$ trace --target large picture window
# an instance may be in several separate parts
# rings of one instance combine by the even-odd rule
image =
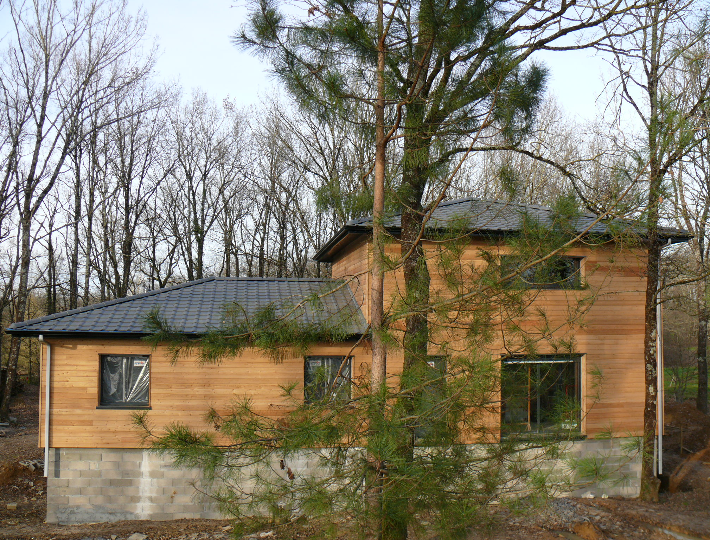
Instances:
[[[549,434],[567,431],[580,432],[580,358],[575,357],[542,356],[534,358],[512,358],[503,360],[501,378],[501,428],[503,435],[519,433],[540,434]]]
[[[149,407],[150,360],[149,356],[137,355],[101,355],[100,360],[100,407],[117,407],[134,408]]]
[[[304,395],[306,403],[312,403],[327,398],[339,401],[350,399],[351,359],[343,356],[309,356],[305,358],[304,381]]]

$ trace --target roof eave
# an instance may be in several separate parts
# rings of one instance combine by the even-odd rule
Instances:
[[[350,225],[346,224],[323,246],[315,254],[312,259],[317,262],[332,262],[334,253],[336,253],[346,245],[351,243],[355,237],[371,232],[372,227],[364,225]]]
[[[46,330],[24,329],[17,329],[7,328],[6,333],[13,336],[22,337],[37,337],[41,335],[47,338],[65,338],[69,337],[125,339],[129,338],[136,339],[140,339],[146,337],[151,334],[140,332],[142,333],[132,332],[106,332],[68,331]]]
[[[694,238],[695,235],[688,233],[684,234],[675,232],[667,234],[660,232],[659,237],[666,241],[670,240],[670,244],[674,244],[687,242]]]
[[[99,332],[43,330],[45,331],[18,329],[12,330],[8,328],[5,332],[11,335],[19,337],[37,337],[41,335],[49,339],[55,338],[56,339],[78,338],[85,339],[93,338],[114,339],[142,339],[151,335],[150,333],[140,332]],[[360,330],[358,331],[353,331],[347,335],[347,339],[359,338],[363,336],[364,331]],[[198,338],[204,334],[192,333],[184,333],[183,336],[190,338]]]

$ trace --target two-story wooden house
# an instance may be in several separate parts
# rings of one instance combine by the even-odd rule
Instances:
[[[148,410],[151,424],[159,426],[178,420],[196,428],[203,425],[207,407],[227,407],[232,400],[247,396],[262,415],[276,417],[283,413],[282,387],[295,382],[303,390],[315,370],[341,364],[346,355],[351,356],[343,378],[361,375],[368,367],[370,351],[367,336],[370,313],[371,222],[366,219],[348,222],[315,256],[316,261],[331,264],[332,279],[208,278],[15,324],[6,331],[12,335],[38,337],[43,344],[39,444],[45,448],[48,483],[48,522],[73,522],[220,516],[213,505],[194,497],[193,481],[199,482],[199,471],[172,468],[170,459],[145,449],[131,416],[135,411]],[[499,413],[491,420],[492,430],[505,434],[522,430],[540,433],[550,428],[550,410],[560,392],[577,400],[581,412],[568,423],[578,436],[572,451],[580,455],[601,450],[611,456],[620,444],[599,434],[627,437],[641,434],[644,398],[643,338],[644,334],[645,255],[643,235],[634,235],[633,226],[617,222],[613,227],[587,214],[574,219],[574,230],[580,236],[548,261],[521,271],[511,279],[511,287],[524,287],[530,303],[506,319],[492,296],[486,297],[495,336],[482,341],[478,352],[500,360],[500,370],[531,382],[544,370],[556,383],[535,394],[501,384]],[[472,306],[476,296],[471,292],[493,262],[516,261],[511,239],[519,238],[525,221],[553,227],[554,213],[548,208],[467,199],[442,203],[431,218],[423,242],[429,265],[432,298],[444,301],[465,290]],[[184,359],[172,364],[168,346],[151,347],[144,342],[146,314],[157,308],[171,327],[194,337],[220,325],[225,309],[238,304],[247,316],[270,304],[291,315],[309,324],[344,324],[343,342],[315,344],[306,357],[292,356],[277,364],[253,349],[210,366]],[[633,460],[623,466],[632,481],[602,488],[608,493],[636,494],[640,464]],[[386,277],[387,305],[395,306],[402,287],[402,274],[396,267]],[[385,224],[393,239],[387,249],[395,262],[400,252],[398,215]],[[402,351],[392,347],[388,353],[388,371],[394,378],[402,367]],[[445,253],[458,278],[452,281],[440,264],[443,251],[451,240],[458,247]],[[663,228],[663,242],[672,243],[689,239],[684,231]],[[335,292],[323,296],[319,310],[304,300],[331,287]],[[436,233],[450,229],[452,223],[460,233],[453,240]],[[525,340],[505,335],[513,326]],[[451,310],[465,311],[461,298]],[[348,286],[332,287],[333,279]],[[530,353],[533,334],[535,353]]]

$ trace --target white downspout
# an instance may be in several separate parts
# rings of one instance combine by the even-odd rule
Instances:
[[[660,300],[661,284],[659,279],[657,286],[657,293],[656,298],[657,304],[656,308],[657,312],[657,380],[657,439],[656,443],[657,447],[657,475],[663,474],[663,451],[662,447],[663,439],[663,433],[665,414],[664,373],[663,336],[662,305]],[[660,247],[662,249],[671,245],[672,241],[669,237],[666,244]]]
[[[45,391],[45,411],[44,434],[44,476],[48,477],[49,459],[49,442],[50,420],[50,391],[51,369],[51,345],[43,339],[43,335],[39,335],[38,339],[41,343],[45,343],[46,347],[46,368]]]

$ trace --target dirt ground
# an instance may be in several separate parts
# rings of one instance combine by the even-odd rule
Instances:
[[[695,461],[676,494],[662,493],[660,503],[655,504],[623,499],[585,499],[563,498],[553,500],[545,507],[523,516],[500,511],[496,514],[494,526],[483,531],[471,531],[468,540],[604,540],[608,539],[629,540],[710,540],[710,459]],[[46,483],[40,467],[33,470],[31,460],[42,460],[42,450],[37,448],[37,433],[39,422],[37,411],[38,395],[37,387],[26,386],[24,392],[15,398],[11,414],[16,420],[9,426],[0,428],[0,539],[27,540],[213,540],[233,538],[231,524],[225,520],[180,520],[164,522],[140,521],[64,526],[44,523],[46,502]],[[688,456],[707,447],[710,442],[710,418],[697,411],[690,402],[679,404],[672,402],[667,404],[664,445],[664,468],[669,474]],[[299,522],[278,528],[267,527],[246,537],[256,539],[291,540],[320,537],[317,525]],[[345,516],[339,525],[339,538],[346,540],[355,538],[350,521]],[[414,535],[423,539],[431,536],[423,534]]]

